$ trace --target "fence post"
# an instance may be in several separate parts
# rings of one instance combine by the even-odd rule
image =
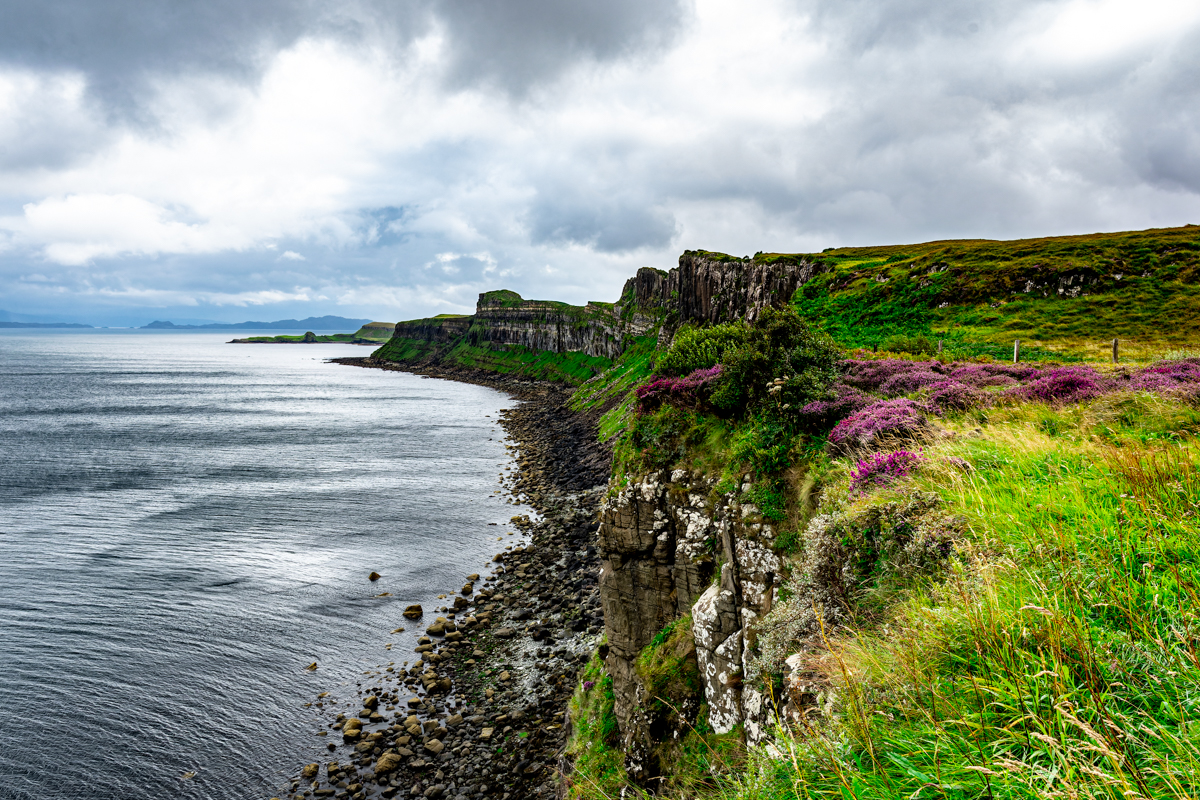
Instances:
[[[937,353],[940,357],[943,351],[943,340],[939,338],[937,348]]]
[[[1013,358],[1013,363],[1015,364],[1019,362],[1020,352],[1020,340],[1018,339],[1014,341]]]
[[[1112,342],[1112,360],[1114,364],[1119,362],[1119,350],[1118,339],[1114,338]]]

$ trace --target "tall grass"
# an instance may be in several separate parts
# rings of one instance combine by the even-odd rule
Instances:
[[[877,798],[1190,798],[1200,796],[1200,693],[1200,474],[1194,440],[1165,441],[1144,434],[1157,426],[1145,418],[1121,421],[1119,400],[1059,413],[1040,405],[1008,409],[1003,420],[974,434],[966,420],[960,435],[930,450],[932,464],[942,455],[965,459],[973,469],[933,469],[915,480],[918,488],[938,494],[949,509],[965,517],[969,532],[951,569],[935,581],[915,583],[884,619],[866,619],[826,635],[803,667],[826,685],[829,714],[814,709],[780,736],[775,755],[759,753],[757,763],[723,793],[730,797]],[[1195,412],[1143,397],[1143,409],[1163,420],[1193,420]]]

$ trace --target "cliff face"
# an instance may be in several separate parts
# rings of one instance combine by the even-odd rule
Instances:
[[[665,305],[668,312],[659,340],[660,346],[666,345],[679,327],[685,324],[716,324],[742,319],[753,323],[765,307],[786,305],[798,288],[819,272],[821,268],[818,264],[799,257],[790,257],[768,262],[736,259],[703,251],[687,251],[680,258],[678,267],[670,271],[663,288]]]
[[[471,344],[519,345],[530,349],[557,353],[580,352],[595,357],[615,360],[625,350],[627,337],[645,335],[654,323],[653,319],[639,314],[637,319],[623,320],[620,316],[620,309],[608,304],[590,303],[582,307],[553,302],[502,299],[494,296],[499,293],[481,294],[468,334]]]
[[[642,783],[670,768],[658,762],[655,744],[694,723],[695,704],[679,703],[678,719],[660,720],[647,716],[647,689],[635,666],[639,654],[669,622],[689,614],[710,726],[719,734],[741,725],[748,740],[757,741],[764,737],[771,710],[769,698],[742,683],[746,655],[753,642],[750,625],[771,608],[782,563],[771,547],[776,533],[753,505],[739,503],[736,494],[714,494],[714,480],[682,470],[652,474],[608,499],[602,507],[599,540],[602,559],[600,589],[609,648],[605,665],[613,680],[615,708],[629,775]],[[752,488],[748,481],[741,487],[743,494]]]
[[[801,258],[790,257],[767,263],[737,259],[701,251],[688,251],[681,256],[678,267],[668,272],[645,267],[627,282],[617,303],[589,303],[582,307],[556,302],[525,300],[511,290],[481,293],[474,316],[423,319],[396,324],[395,340],[408,343],[403,360],[433,361],[459,344],[495,349],[519,346],[532,351],[581,354],[611,361],[617,359],[636,337],[658,334],[660,344],[668,343],[678,328],[686,323],[705,324],[744,319],[754,321],[765,306],[786,304],[800,285],[816,274],[817,266]]]

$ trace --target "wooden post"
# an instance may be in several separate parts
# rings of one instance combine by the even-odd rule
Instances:
[[[1119,350],[1118,339],[1114,338],[1112,342],[1112,360],[1114,364],[1119,362]]]
[[[1020,340],[1018,339],[1014,341],[1013,358],[1013,362],[1014,364],[1019,362],[1020,352]]]
[[[943,340],[939,338],[937,348],[937,353],[940,357],[943,351]]]

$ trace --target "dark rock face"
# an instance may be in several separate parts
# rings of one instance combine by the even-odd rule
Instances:
[[[646,782],[661,770],[654,760],[653,736],[645,729],[645,715],[640,713],[646,694],[634,665],[639,654],[666,624],[689,612],[711,725],[718,732],[726,732],[741,723],[750,741],[762,740],[770,710],[769,699],[741,682],[753,636],[752,623],[770,609],[782,563],[771,547],[776,532],[752,505],[739,503],[735,494],[712,497],[713,480],[679,470],[648,475],[607,500],[601,508],[599,538],[602,559],[599,583],[609,649],[606,664],[614,683],[615,711],[626,751],[628,772]]]
[[[734,260],[701,251],[687,251],[680,257],[678,268],[671,270],[664,287],[668,316],[659,339],[660,346],[667,345],[677,329],[685,324],[716,324],[742,319],[753,323],[765,307],[783,305],[789,302],[796,290],[820,271],[820,265],[803,259],[791,259],[765,263],[743,260]]]

